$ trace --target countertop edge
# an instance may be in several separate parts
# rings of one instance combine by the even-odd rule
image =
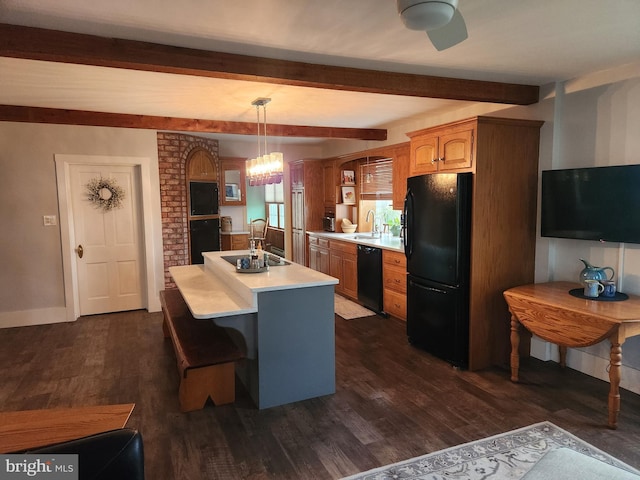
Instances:
[[[366,235],[366,233],[344,233],[320,231],[306,231],[307,235],[320,237],[369,246],[391,251],[404,253],[404,247],[400,237],[396,237],[386,234],[382,234],[380,238],[375,239],[359,238],[354,238],[355,236]]]

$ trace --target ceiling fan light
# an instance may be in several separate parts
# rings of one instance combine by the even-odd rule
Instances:
[[[414,30],[420,30],[424,31],[438,28],[443,26],[450,22],[455,12],[455,5],[450,1],[426,1],[414,3],[414,2],[398,0],[398,8],[403,22],[407,28]]]

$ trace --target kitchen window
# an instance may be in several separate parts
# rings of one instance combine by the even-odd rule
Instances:
[[[285,227],[284,195],[283,182],[276,184],[269,184],[265,185],[265,208],[269,226],[277,228],[284,229]]]

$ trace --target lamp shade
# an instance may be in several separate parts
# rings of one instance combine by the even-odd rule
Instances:
[[[432,29],[436,29],[445,25],[451,21],[455,12],[457,6],[458,0],[442,0],[438,1],[434,0],[425,1],[409,0],[397,0],[398,11],[406,27],[413,30],[427,31]]]

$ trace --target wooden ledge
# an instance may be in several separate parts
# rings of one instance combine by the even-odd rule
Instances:
[[[124,428],[136,404],[119,404],[70,408],[31,410],[8,412],[0,412],[0,453],[16,452],[71,440],[115,429]]]

